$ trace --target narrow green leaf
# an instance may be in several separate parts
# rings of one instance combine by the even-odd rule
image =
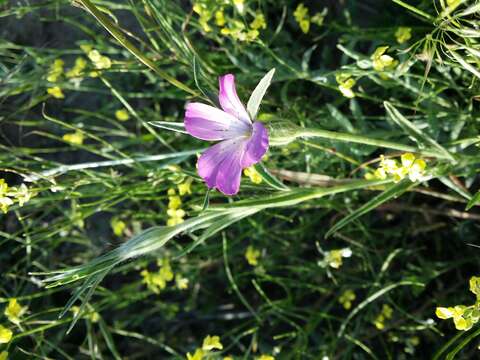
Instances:
[[[474,206],[478,204],[480,204],[480,189],[470,200],[467,204],[466,209],[467,211],[471,209]]]
[[[262,78],[252,93],[248,101],[247,106],[247,110],[252,120],[256,118],[261,102],[267,90],[270,85],[272,79],[275,72],[275,68],[273,68]]]
[[[262,163],[258,163],[254,166],[256,170],[260,175],[261,175],[264,181],[274,189],[283,191],[290,190],[288,189],[290,188],[285,185],[278,179],[274,176],[266,169]]]
[[[412,123],[407,119],[390,103],[385,101],[384,105],[391,120],[400,127],[412,137],[416,140],[419,145],[426,147],[430,147],[435,150],[439,153],[442,154],[451,161],[455,161],[454,157],[442,146],[424,132],[419,129]]]
[[[348,224],[384,203],[402,194],[415,184],[407,180],[405,180],[396,184],[393,184],[389,187],[383,192],[375,197],[353,212],[349,215],[345,217],[335,224],[327,233],[324,237],[328,237]]]

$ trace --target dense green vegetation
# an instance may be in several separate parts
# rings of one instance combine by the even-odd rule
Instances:
[[[327,1],[219,0],[176,1],[164,0],[21,0],[0,2],[0,271],[0,359],[431,359],[472,359],[478,357],[480,303],[479,269],[480,171],[480,4],[473,0],[353,0]],[[211,144],[194,138],[183,130],[186,103],[218,103],[218,76],[234,73],[239,97],[246,105],[254,88],[271,69],[276,69],[256,117],[269,129],[270,147],[262,162],[245,170],[239,193],[230,197],[206,186],[196,169],[197,157]]]

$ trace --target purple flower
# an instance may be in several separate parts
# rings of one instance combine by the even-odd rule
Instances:
[[[269,147],[268,131],[262,123],[252,121],[236,92],[234,75],[228,74],[219,78],[219,101],[223,110],[205,104],[193,102],[187,105],[184,124],[187,131],[190,135],[203,140],[220,142],[207,149],[199,158],[197,165],[199,175],[203,178],[209,188],[216,188],[226,195],[235,195],[239,190],[242,170],[260,161]]]

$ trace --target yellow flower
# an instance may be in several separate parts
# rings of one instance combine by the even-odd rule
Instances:
[[[59,99],[63,99],[65,97],[60,87],[56,86],[54,87],[47,88],[47,93],[51,95],[55,98]]]
[[[250,24],[251,29],[256,30],[262,29],[266,29],[267,25],[266,22],[265,17],[262,12],[257,12],[254,19]]]
[[[116,110],[115,115],[116,119],[120,121],[126,121],[130,119],[129,114],[127,110],[125,109],[118,109],[120,110]]]
[[[179,195],[182,196],[189,194],[192,194],[191,189],[191,185],[193,180],[192,178],[188,178],[187,180],[182,183],[178,185],[177,184]]]
[[[158,261],[159,268],[158,272],[152,273],[145,269],[140,273],[143,278],[142,282],[145,283],[150,290],[155,293],[158,294],[166,287],[167,283],[173,280],[174,276],[168,257]]]
[[[242,14],[243,14],[244,10],[244,4],[245,0],[233,0],[233,2],[238,11]]]
[[[373,66],[373,68],[377,71],[382,71],[391,69],[395,68],[398,63],[399,62],[395,60],[390,56],[385,54],[389,47],[387,46],[381,46],[383,47],[378,47],[372,55],[371,58]]]
[[[13,200],[8,197],[0,197],[0,209],[3,213],[7,213],[8,211],[9,206],[13,205]]]
[[[62,74],[64,70],[64,61],[60,59],[56,59],[51,66],[49,72],[47,76],[47,81],[52,82],[57,82],[58,79]]]
[[[346,290],[339,298],[338,300],[341,305],[347,310],[351,309],[352,303],[356,298],[356,297],[355,293],[351,290]]]
[[[80,145],[83,144],[84,138],[84,136],[82,132],[78,131],[74,132],[76,133],[72,133],[63,135],[62,139],[67,142],[74,144]]]
[[[100,69],[107,69],[111,67],[111,59],[106,56],[101,55],[97,50],[91,50],[88,54],[89,59],[90,59],[95,67],[95,68]]]
[[[395,35],[396,39],[399,44],[402,44],[408,41],[412,37],[411,33],[412,29],[409,27],[399,27],[395,33]]]
[[[10,342],[12,338],[13,334],[13,333],[10,329],[3,327],[5,326],[0,325],[0,344],[5,344]]]
[[[426,162],[422,159],[416,159],[414,155],[410,153],[406,153],[401,156],[401,161],[404,169],[405,175],[408,174],[409,178],[412,182],[418,181],[422,179],[424,175],[426,167]]]
[[[209,351],[216,349],[218,350],[222,350],[223,348],[223,346],[220,341],[220,337],[218,336],[213,336],[207,335],[207,336],[203,341],[202,350]]]
[[[343,258],[347,258],[351,257],[352,253],[351,249],[349,248],[344,248],[342,249],[336,249],[329,251],[325,253],[323,261],[319,261],[319,265],[323,267],[325,267],[329,266],[335,269],[337,269],[341,267],[343,263],[342,257]]]
[[[224,12],[223,7],[215,12],[215,22],[217,26],[222,27],[226,24],[226,20],[224,14]]]
[[[65,74],[67,78],[74,78],[79,77],[83,74],[83,70],[85,69],[87,65],[87,61],[85,59],[81,57],[77,57],[75,61],[75,65]]]
[[[2,351],[0,354],[0,360],[7,360],[8,358],[9,353],[6,351]]]
[[[227,356],[222,359],[224,360],[233,360],[235,359],[231,356]]]
[[[187,360],[202,360],[205,354],[204,353],[202,349],[197,349],[193,355],[192,355],[189,353],[187,353],[187,357],[186,355]]]
[[[245,258],[250,266],[257,266],[258,264],[258,258],[260,257],[261,253],[260,251],[256,249],[252,246],[248,246],[246,251],[245,254]]]
[[[24,183],[22,183],[19,188],[15,188],[15,190],[11,195],[15,197],[15,198],[18,202],[20,207],[21,207],[27,202],[31,199],[31,197],[35,195],[36,194],[32,193]]]
[[[167,226],[174,226],[180,224],[184,222],[185,212],[184,210],[180,209],[168,209],[167,212],[168,217],[169,215],[169,219],[167,221]]]
[[[189,280],[188,279],[183,277],[179,274],[178,273],[175,277],[175,280],[177,288],[181,290],[185,290],[188,289],[189,284]]]
[[[273,356],[269,355],[262,354],[261,356],[256,359],[259,360],[275,360],[275,358]]]
[[[299,25],[301,29],[305,34],[309,32],[310,24],[309,9],[305,7],[304,3],[300,3],[297,7],[293,14],[295,19]]]
[[[117,218],[112,218],[110,224],[113,231],[116,236],[121,236],[123,233],[126,227],[126,226],[125,222]]]
[[[355,84],[356,84],[356,81],[347,74],[339,74],[337,75],[336,76],[336,80],[339,85],[339,89],[344,96],[348,98],[352,98],[356,96],[352,89]]]
[[[157,264],[160,267],[159,272],[160,276],[167,282],[172,281],[174,277],[170,263],[169,258],[165,258],[158,261]]]
[[[252,183],[256,184],[260,184],[262,181],[262,177],[253,166],[244,169],[244,175],[249,177]]]
[[[392,318],[393,310],[388,304],[384,304],[382,307],[382,311],[381,312],[376,318],[374,321],[374,325],[380,330],[384,329],[385,325],[385,321]]]
[[[4,313],[8,320],[17,325],[20,324],[20,318],[24,315],[28,308],[26,307],[22,307],[18,302],[16,298],[12,298],[11,300],[10,298],[8,305],[5,310]]]

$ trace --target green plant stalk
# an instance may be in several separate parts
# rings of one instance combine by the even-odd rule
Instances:
[[[198,96],[199,93],[176,79],[161,69],[151,60],[147,57],[134,45],[129,41],[120,29],[120,28],[113,23],[93,4],[88,0],[75,0],[79,3],[92,14],[109,33],[124,47],[145,65],[171,84],[184,91],[194,96]]]
[[[395,3],[409,10],[426,19],[430,21],[433,21],[434,19],[432,16],[427,13],[424,12],[413,6],[408,4],[401,0],[391,0]]]
[[[356,143],[373,146],[387,148],[400,151],[416,153],[421,155],[443,159],[449,159],[446,155],[440,153],[434,150],[426,149],[423,150],[416,147],[395,142],[372,138],[366,136],[318,129],[306,128],[299,131],[298,137],[316,137],[333,140]]]

